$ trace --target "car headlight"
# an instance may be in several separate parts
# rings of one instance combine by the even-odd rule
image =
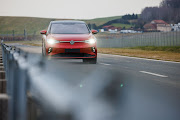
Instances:
[[[94,39],[88,39],[90,40],[85,40],[85,43],[93,44],[97,41]]]
[[[59,43],[59,41],[52,39],[47,39],[47,41],[50,45],[51,44]]]

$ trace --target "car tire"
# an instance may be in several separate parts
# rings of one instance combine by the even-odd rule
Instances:
[[[83,63],[96,64],[97,62],[97,58],[93,58],[89,59],[83,59]]]

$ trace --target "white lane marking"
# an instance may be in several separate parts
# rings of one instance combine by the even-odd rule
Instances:
[[[110,64],[102,63],[98,63],[100,64],[109,66],[107,65],[111,65]]]
[[[112,56],[117,57],[122,57],[126,58],[137,59],[151,61],[155,61],[159,62],[172,63],[179,63],[180,65],[180,62],[167,61],[161,60],[150,59],[144,58],[132,57],[119,55],[106,54],[98,53],[99,54]]]
[[[169,77],[167,76],[158,74],[149,72],[143,71],[139,71],[139,72],[152,75],[160,77]]]

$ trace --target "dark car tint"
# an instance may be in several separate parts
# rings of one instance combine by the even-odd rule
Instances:
[[[86,24],[82,23],[53,23],[51,26],[51,28],[50,33],[53,34],[88,34],[90,33],[88,29]]]

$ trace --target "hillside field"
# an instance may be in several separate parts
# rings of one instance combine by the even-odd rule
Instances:
[[[127,24],[115,23],[113,23],[112,26],[119,27],[124,28],[122,27],[129,28],[130,28],[134,26],[135,25]]]
[[[49,18],[45,18],[27,17],[14,17],[0,16],[0,34],[12,34],[13,29],[15,32],[15,34],[22,34],[24,33],[24,29],[26,29],[27,33],[30,34],[35,34],[33,33],[39,34],[39,30],[40,31],[44,29],[47,29],[48,26],[50,21],[60,20],[64,20],[63,19]],[[82,20],[84,21],[88,24],[96,24],[98,26],[103,24],[109,21],[116,19],[120,19],[122,17],[120,16],[115,16],[113,17],[108,17],[92,19],[86,20]],[[117,27],[123,27],[130,28],[131,26],[132,25],[120,24],[113,24]]]
[[[25,17],[4,17],[0,16],[0,34],[12,34],[12,30],[16,31],[15,32],[15,34],[22,34],[24,33],[24,29],[26,29],[28,33],[33,34],[31,33],[38,32],[43,29],[46,29],[47,28],[50,21],[54,20],[56,19],[41,18]]]

